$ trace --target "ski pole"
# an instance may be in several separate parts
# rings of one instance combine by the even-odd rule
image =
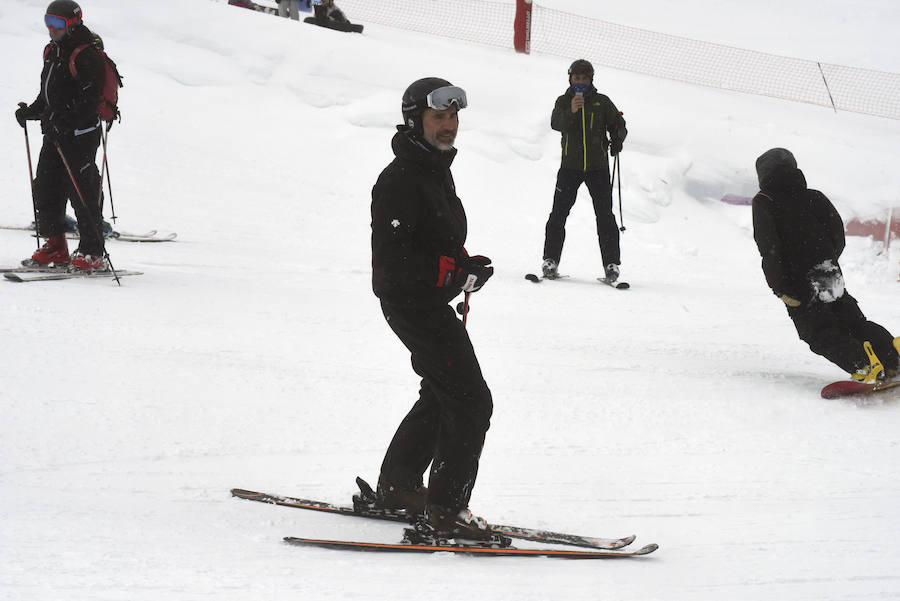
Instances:
[[[466,327],[469,308],[470,297],[471,293],[469,292],[465,292],[464,301],[464,305],[463,322],[464,328]]]
[[[32,201],[34,217],[35,233],[37,248],[40,249],[40,238],[38,234],[38,219],[34,196],[34,183],[32,163],[30,151],[30,145],[27,127],[27,121],[23,128],[25,139],[30,185],[32,193]],[[26,103],[20,101],[19,107],[27,107]]]
[[[465,292],[465,300],[458,303],[456,307],[456,312],[463,317],[463,324],[465,328],[467,319],[467,315],[469,311],[469,300],[470,292]]]
[[[100,195],[98,198],[102,197],[104,171],[105,171],[110,197],[111,219],[114,225],[117,218],[114,207],[113,196],[111,185],[110,170],[108,166],[107,138],[109,127],[104,131],[102,121],[101,124],[101,137],[103,148],[103,158],[100,177]]]
[[[73,173],[57,139],[53,141],[54,145],[68,174],[79,199],[82,205],[89,215],[91,212],[78,185]],[[119,277],[115,270],[104,244],[104,257],[118,285],[121,286],[121,282]],[[103,241],[102,228],[96,223],[92,223],[95,233],[98,237],[98,240]]]
[[[624,219],[622,209],[622,201],[621,178],[621,163],[619,157],[620,151],[615,158],[614,167],[617,171],[618,185],[618,195],[619,203],[620,221],[621,225],[619,229],[622,232],[626,231],[626,227],[624,225]]]
[[[611,176],[610,185],[611,195],[614,190],[614,184],[616,177],[616,170],[618,162],[618,155],[614,155],[614,160],[613,165],[611,171]]]

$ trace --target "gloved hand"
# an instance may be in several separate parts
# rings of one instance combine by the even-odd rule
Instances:
[[[573,98],[571,102],[571,110],[572,114],[576,114],[580,110],[582,109],[585,103],[584,96],[576,94]]]
[[[455,286],[459,287],[465,292],[475,292],[481,289],[494,272],[494,268],[490,266],[491,260],[486,256],[478,255],[462,259],[456,271],[453,282]]]
[[[786,305],[793,308],[798,307],[803,303],[801,301],[784,294],[780,296],[780,300]]]
[[[27,120],[34,120],[39,117],[35,116],[26,103],[20,102],[16,111],[15,112],[15,117],[20,126],[24,128]]]
[[[623,141],[616,139],[612,139],[610,143],[609,149],[612,156],[617,156],[621,151],[623,147]]]

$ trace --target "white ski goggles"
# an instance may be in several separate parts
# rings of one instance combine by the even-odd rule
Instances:
[[[457,104],[458,109],[466,108],[467,104],[466,92],[462,88],[455,86],[444,86],[433,91],[426,96],[426,103],[427,107],[438,110],[445,110],[450,108],[453,103]]]

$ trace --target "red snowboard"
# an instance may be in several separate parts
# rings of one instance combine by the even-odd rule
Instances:
[[[855,381],[843,380],[835,382],[824,387],[821,392],[821,396],[826,399],[832,399],[858,395],[866,395],[900,386],[900,380],[885,382],[868,384]]]

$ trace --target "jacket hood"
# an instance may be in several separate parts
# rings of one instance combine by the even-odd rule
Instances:
[[[797,163],[795,158],[791,152],[783,148],[774,148],[765,152],[757,159],[755,164],[758,177],[759,186],[761,190],[766,189],[777,174],[782,172],[786,169],[790,169],[797,170]]]
[[[798,194],[807,189],[807,183],[804,174],[800,169],[786,165],[777,165],[770,173],[764,185],[761,186],[761,191],[765,193],[768,192],[777,199],[799,198]]]

